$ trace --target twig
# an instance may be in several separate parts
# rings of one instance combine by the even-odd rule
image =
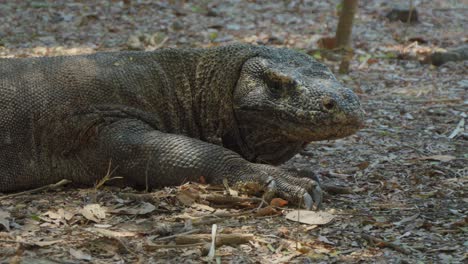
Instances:
[[[241,197],[228,196],[220,195],[207,195],[203,197],[203,198],[208,201],[217,204],[239,204],[247,202],[258,202],[258,203],[262,202],[262,199],[260,198],[253,197],[249,198]]]
[[[155,241],[162,241],[167,240],[178,237],[178,236],[182,236],[192,234],[200,231],[200,229],[194,229],[184,232],[168,236],[157,238],[156,237]]]
[[[38,192],[50,190],[54,190],[67,184],[71,183],[71,181],[69,180],[64,179],[54,184],[51,184],[34,189],[29,190],[12,194],[6,195],[0,197],[0,200],[17,197],[23,195],[38,193]]]
[[[425,104],[434,103],[460,103],[464,101],[460,98],[456,99],[425,99],[411,100],[411,102],[416,103],[421,103]]]
[[[390,248],[401,253],[405,254],[409,254],[412,253],[408,250],[396,244],[389,242],[383,240],[376,237],[365,234],[361,234],[361,237],[365,239],[370,243],[374,244],[379,247],[385,247]]]
[[[160,244],[162,245],[157,244],[155,245],[149,244],[151,245],[145,245],[144,247],[147,249],[152,250],[156,249],[173,248],[190,248],[195,247],[204,246],[208,243],[196,243],[194,244],[190,244],[174,245]]]
[[[159,49],[163,47],[165,43],[169,40],[169,37],[166,36],[159,44],[155,46],[155,49]]]
[[[212,225],[211,242],[209,251],[207,255],[207,258],[211,260],[215,257],[216,246],[217,236],[217,225],[215,224]]]
[[[235,245],[247,243],[254,238],[254,234],[218,234],[216,238],[216,246],[229,245]],[[212,238],[212,234],[194,234],[192,235],[178,236],[175,241],[177,245],[190,244],[205,242],[210,242]]]
[[[138,256],[138,254],[128,247],[124,241],[120,238],[114,237],[125,250],[129,253],[134,256]],[[144,253],[140,252],[140,254],[142,254],[147,257],[149,256]]]
[[[413,15],[414,8],[413,1],[414,0],[411,0],[409,1],[410,5],[409,13],[406,23],[406,25],[403,32],[403,36],[405,39],[406,41],[407,35],[407,31],[409,27],[410,21],[411,23],[411,18]]]
[[[351,188],[347,187],[342,187],[334,185],[323,184],[321,187],[323,187],[321,188],[327,192],[327,193],[335,195],[338,194],[353,194],[354,192]]]
[[[185,225],[182,223],[174,223],[176,224],[166,225],[162,225],[152,230],[147,233],[149,235],[162,235],[174,234],[174,236],[178,235],[173,233],[175,233],[179,232],[184,229]],[[195,226],[210,225],[212,224],[221,222],[225,220],[225,218],[230,217],[238,216],[240,214],[231,214],[228,216],[223,216],[218,218],[210,219],[206,219],[200,218],[199,220],[201,221],[193,222],[192,225]]]
[[[111,177],[117,169],[119,167],[117,166],[113,169],[111,169],[112,164],[112,160],[109,160],[109,162],[107,172],[105,176],[97,182],[94,189],[97,190],[103,186],[106,182],[116,179],[118,179],[123,178],[118,176],[116,177]]]
[[[33,243],[23,241],[9,240],[1,240],[0,238],[0,242],[3,243],[8,243],[21,244],[31,246],[37,246]]]

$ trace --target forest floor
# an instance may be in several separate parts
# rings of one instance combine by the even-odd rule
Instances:
[[[283,263],[288,262],[315,263],[464,263],[468,260],[468,198],[467,194],[468,172],[467,114],[468,62],[450,62],[439,67],[428,64],[424,58],[439,48],[456,47],[467,43],[468,6],[461,1],[416,1],[419,23],[390,22],[384,15],[391,9],[390,1],[364,1],[360,3],[353,34],[354,55],[348,75],[337,75],[339,79],[358,94],[366,112],[366,127],[355,135],[344,139],[310,144],[305,151],[287,163],[288,167],[311,168],[319,174],[323,183],[343,186],[349,193],[325,196],[323,212],[334,215],[332,222],[312,225],[288,220],[285,215],[296,210],[295,206],[258,208],[257,199],[247,196],[233,203],[220,203],[223,188],[193,184],[147,193],[127,189],[103,188],[76,189],[68,187],[12,197],[0,196],[0,263],[73,263],[87,261],[94,263],[157,262]],[[311,54],[337,72],[339,62],[322,50],[321,39],[333,36],[338,20],[337,1],[199,1],[193,3],[135,0],[129,7],[118,1],[7,1],[0,5],[0,57],[21,57],[67,55],[114,50],[137,49],[152,50],[163,47],[206,47],[234,42],[244,42],[294,48]],[[213,260],[207,257],[206,241],[210,241],[213,224],[217,224],[219,246]],[[205,242],[195,240],[205,234]]]

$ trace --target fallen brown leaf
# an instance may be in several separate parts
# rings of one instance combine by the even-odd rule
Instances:
[[[297,210],[296,210],[289,212],[285,217],[289,220],[307,224],[312,225],[323,225],[329,223],[333,220],[335,216],[332,214],[327,212],[321,211],[298,210]]]
[[[280,212],[274,208],[270,206],[259,209],[256,213],[256,216],[262,216],[275,215],[280,214]]]
[[[85,218],[89,220],[97,223],[99,222],[106,217],[106,209],[98,204],[90,204],[88,205],[87,205],[80,210],[80,212]]]
[[[280,198],[275,198],[271,200],[270,205],[274,207],[283,207],[287,205],[288,203],[289,202],[285,200]]]

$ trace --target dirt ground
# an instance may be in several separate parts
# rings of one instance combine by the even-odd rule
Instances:
[[[100,188],[81,189],[62,187],[47,191],[10,197],[0,196],[0,263],[146,263],[189,262],[249,263],[466,263],[468,256],[467,192],[468,172],[467,115],[468,61],[452,62],[436,67],[424,62],[426,56],[440,48],[456,47],[467,43],[468,5],[467,1],[415,1],[419,22],[410,24],[389,20],[384,16],[391,8],[390,1],[367,1],[361,0],[353,33],[354,56],[350,68],[350,74],[337,77],[358,94],[366,112],[366,127],[355,135],[341,140],[312,143],[284,166],[298,168],[311,168],[318,173],[323,183],[342,186],[346,193],[325,196],[323,211],[335,217],[330,223],[313,225],[287,220],[285,215],[296,210],[295,206],[258,208],[258,198],[242,197],[233,202],[219,201],[224,189],[210,186],[191,184],[150,193],[138,192],[130,189]],[[135,0],[128,5],[120,1],[15,1],[0,1],[0,57],[21,57],[67,55],[126,49],[152,50],[163,47],[205,47],[236,42],[243,42],[295,48],[311,54],[337,72],[339,62],[320,49],[320,39],[333,36],[337,25],[339,1],[198,1],[194,2]],[[213,259],[208,257],[206,243],[192,239],[204,234],[210,239],[213,225],[217,224],[219,246]],[[222,235],[234,237],[233,241],[221,243]]]

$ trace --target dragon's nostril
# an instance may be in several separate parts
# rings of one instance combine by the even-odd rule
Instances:
[[[333,99],[329,97],[326,97],[322,99],[322,103],[323,107],[327,110],[332,110],[336,105],[336,101]]]

